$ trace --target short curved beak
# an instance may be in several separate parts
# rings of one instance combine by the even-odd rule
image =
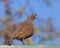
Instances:
[[[37,17],[36,18],[37,14],[35,14],[35,15],[35,20]]]

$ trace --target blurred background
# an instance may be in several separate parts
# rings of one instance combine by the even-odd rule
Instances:
[[[36,18],[38,18],[33,21],[34,27],[34,33],[32,37],[28,39],[25,40],[26,44],[60,44],[60,12],[59,14],[60,10],[60,0],[8,0],[7,4],[9,9],[8,9],[10,12],[8,17],[6,13],[6,9],[4,8],[6,8],[5,4],[6,4],[5,0],[0,0],[0,30],[1,30],[5,29],[6,23],[9,22],[9,24],[13,25],[14,24],[18,24],[25,21],[27,17],[33,14],[37,14]],[[23,43],[19,40],[15,39],[12,41],[12,44],[21,44]],[[5,41],[5,37],[0,37],[0,44],[3,45]],[[12,21],[8,21],[8,19],[10,20]]]

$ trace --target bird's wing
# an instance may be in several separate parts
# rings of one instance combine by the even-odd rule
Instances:
[[[24,25],[26,23],[21,23],[16,27],[18,28],[14,31],[17,32],[20,30],[21,30],[21,29]]]

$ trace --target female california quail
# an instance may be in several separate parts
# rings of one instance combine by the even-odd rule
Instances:
[[[23,43],[23,40],[28,38],[32,36],[34,32],[34,28],[33,23],[32,21],[36,18],[34,17],[36,16],[32,15],[30,16],[29,16],[25,22],[20,24],[19,27],[18,33],[17,31],[16,34],[16,39],[20,39]]]

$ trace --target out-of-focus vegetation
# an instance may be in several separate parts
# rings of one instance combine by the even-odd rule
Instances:
[[[37,18],[35,19],[39,20],[36,22],[40,24],[36,26],[40,26],[39,27],[35,27],[34,25],[34,33],[35,34],[31,37],[25,40],[25,44],[34,44],[33,41],[33,36],[35,36],[34,37],[38,36],[40,39],[38,42],[38,44],[42,44],[45,40],[50,40],[48,41],[54,42],[52,41],[56,38],[60,38],[60,31],[55,31],[54,26],[54,22],[53,18],[51,18],[49,17],[46,22],[43,18],[42,21],[38,18],[38,16],[36,16]],[[15,23],[14,19],[16,19],[14,18],[18,16],[20,19],[24,16],[25,10],[25,8],[23,6],[19,8],[13,16],[12,15],[10,8],[8,2],[9,4],[8,0],[0,0],[0,4],[1,2],[5,3],[5,13],[6,11],[5,15],[5,19],[3,20],[4,19],[0,19],[0,23],[2,23],[4,27],[1,31],[0,29],[0,35],[1,37],[5,35],[5,33],[9,32],[8,33],[10,34],[14,32],[17,28],[17,27],[20,23],[21,22],[14,24]],[[46,5],[52,7],[53,5],[51,1],[52,0],[43,0],[44,3],[46,3]],[[29,6],[30,10],[31,10],[32,14],[34,14],[34,10],[33,9],[29,3],[29,0],[26,0],[26,5]],[[40,25],[41,21],[42,22],[43,22],[41,27]],[[1,45],[3,43],[1,42],[0,42]],[[12,25],[11,23],[12,21]],[[14,28],[14,29],[13,30],[13,28]],[[46,35],[45,36],[45,34],[46,34]],[[38,38],[36,38],[36,39],[37,39]]]

